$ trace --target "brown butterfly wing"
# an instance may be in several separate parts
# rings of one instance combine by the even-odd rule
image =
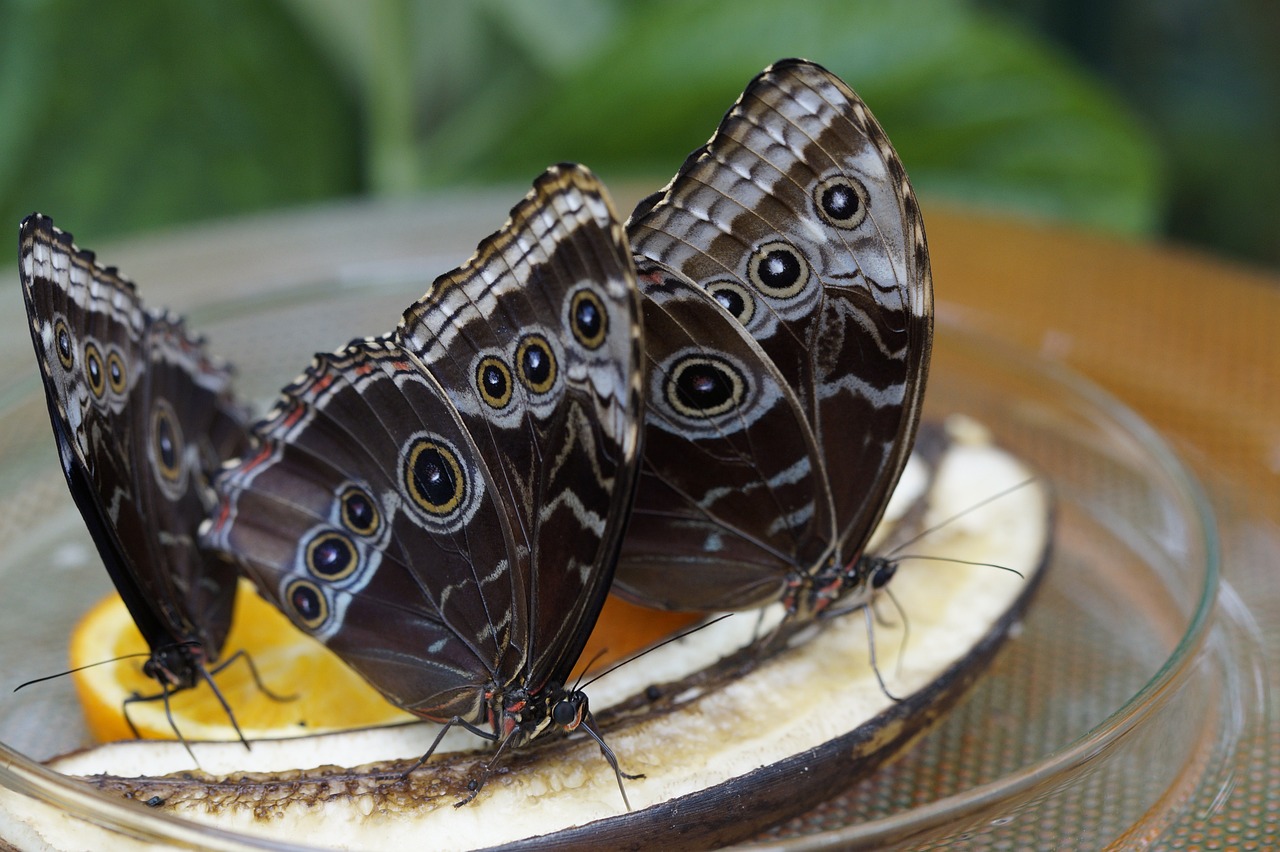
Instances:
[[[917,204],[899,159],[863,102],[838,78],[813,63],[786,59],[753,79],[706,146],[693,153],[665,190],[641,203],[627,224],[637,254],[683,276],[733,314],[769,360],[757,373],[778,375],[793,394],[808,430],[758,432],[757,440],[802,465],[812,439],[821,453],[811,474],[820,481],[812,511],[775,514],[772,524],[790,527],[795,542],[827,541],[830,545],[815,563],[808,552],[794,551],[778,562],[781,574],[798,564],[809,574],[855,561],[883,511],[911,448],[924,390],[932,330],[932,288],[923,228]],[[646,467],[663,472],[681,466],[681,454],[646,451]],[[628,537],[627,553],[652,546],[652,537]],[[715,489],[721,472],[708,469],[704,493]],[[637,505],[647,507],[651,492],[642,487]],[[704,340],[707,349],[739,343]]]
[[[151,648],[191,641],[203,644],[206,659],[217,659],[229,626],[236,579],[233,567],[197,549],[196,532],[212,501],[206,477],[226,456],[241,449],[246,435],[241,413],[231,397],[229,369],[209,357],[201,341],[188,335],[180,319],[146,309],[132,284],[114,269],[101,266],[46,217],[36,214],[24,220],[20,234],[20,270],[30,326],[64,470],[72,492],[115,583]]]

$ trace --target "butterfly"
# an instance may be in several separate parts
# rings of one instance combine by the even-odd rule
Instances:
[[[864,559],[864,549],[909,456],[920,414],[932,340],[932,287],[927,246],[919,207],[897,154],[866,106],[842,80],[814,63],[791,59],[772,64],[749,84],[706,144],[692,153],[665,189],[640,202],[627,223],[642,289],[647,360],[644,460],[635,505],[615,580],[615,590],[634,601],[663,609],[743,610],[782,600],[793,622],[865,606],[893,574],[894,563]]]
[[[326,644],[393,703],[424,718],[464,728],[499,745],[470,794],[476,794],[502,755],[554,727],[585,730],[599,743],[622,788],[623,773],[597,731],[585,694],[566,684],[608,591],[637,475],[642,366],[638,303],[629,245],[601,184],[586,168],[564,164],[544,172],[501,230],[484,240],[465,265],[436,279],[423,298],[407,309],[395,331],[318,356],[253,432],[256,447],[215,479],[221,503],[201,535],[206,545],[232,555],[261,590],[302,630]]]
[[[108,572],[151,652],[143,671],[158,682],[160,693],[127,701],[162,698],[206,680],[221,701],[209,667],[218,662],[230,625],[237,580],[235,566],[198,548],[195,533],[214,502],[207,475],[246,446],[247,422],[231,393],[229,368],[209,356],[202,340],[189,335],[180,317],[146,308],[132,284],[113,267],[104,267],[43,215],[33,213],[20,225],[20,275],[29,324],[61,464],[70,490]]]

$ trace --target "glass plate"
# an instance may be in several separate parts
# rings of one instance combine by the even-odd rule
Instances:
[[[1195,481],[1155,433],[1136,416],[1087,383],[1024,352],[974,337],[942,302],[926,416],[965,412],[987,424],[1000,442],[1048,477],[1057,499],[1055,550],[1047,579],[1019,634],[962,704],[897,762],[806,815],[776,828],[757,842],[793,847],[916,847],[964,842],[968,848],[1022,848],[1063,844],[1083,849],[1150,841],[1167,828],[1189,801],[1223,785],[1240,736],[1257,725],[1258,662],[1234,636],[1248,629],[1247,609],[1225,607],[1216,630],[1209,630],[1219,580],[1214,518]],[[513,196],[476,195],[415,205],[360,205],[224,224],[120,246],[99,254],[141,282],[144,299],[185,311],[215,351],[236,361],[240,391],[262,407],[320,350],[330,350],[355,337],[387,331],[435,275],[461,262],[480,237],[497,227]],[[15,279],[0,324],[0,671],[5,687],[64,668],[68,632],[78,616],[110,588],[60,475]],[[24,847],[36,836],[5,813],[16,800],[45,819],[96,824],[143,842],[236,848],[256,841],[215,832],[108,797],[41,767],[37,761],[88,744],[72,685],[62,678],[0,698],[0,836]]]

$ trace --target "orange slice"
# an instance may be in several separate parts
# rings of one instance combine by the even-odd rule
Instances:
[[[299,632],[284,616],[261,598],[247,581],[241,581],[231,629],[224,651],[224,658],[243,648],[253,660],[266,687],[281,695],[297,695],[292,701],[278,701],[258,689],[244,660],[234,661],[214,678],[247,739],[278,738],[406,721],[415,718],[393,706],[321,644]],[[123,714],[124,700],[135,693],[149,695],[158,693],[158,683],[141,672],[145,656],[84,669],[73,676],[89,729],[94,737],[103,742],[133,737]],[[76,625],[70,640],[70,663],[73,668],[148,649],[119,596],[113,593],[94,606]],[[187,740],[233,740],[237,738],[227,715],[206,683],[170,697],[173,720]],[[161,700],[130,703],[128,715],[144,738],[175,739]]]

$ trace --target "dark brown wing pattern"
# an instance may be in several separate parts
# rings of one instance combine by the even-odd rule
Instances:
[[[229,627],[236,582],[234,567],[197,549],[196,530],[213,503],[206,476],[226,458],[240,451],[247,437],[242,413],[231,397],[229,369],[208,356],[202,341],[188,335],[180,318],[146,309],[131,283],[113,268],[100,266],[92,253],[80,249],[46,217],[35,213],[20,228],[20,273],[30,328],[64,472],[73,495],[116,586],[153,652],[147,669],[166,689],[190,687],[201,675],[204,664],[218,659]]]
[[[925,385],[932,331],[932,284],[920,210],[899,159],[864,103],[838,78],[813,63],[785,59],[753,79],[707,144],[692,154],[666,188],[640,204],[627,224],[641,272],[649,372],[645,459],[635,512],[617,575],[618,589],[635,600],[681,609],[741,608],[784,598],[793,613],[819,612],[852,586],[865,587],[857,562],[910,453]],[[681,577],[672,578],[673,553]]]
[[[550,718],[564,727],[593,726],[584,698],[563,685],[595,622],[609,585],[636,475],[641,397],[638,299],[627,241],[599,182],[582,167],[561,166],[544,173],[501,231],[486,239],[468,263],[438,279],[389,336],[360,341],[316,360],[254,432],[259,447],[217,479],[221,507],[204,533],[205,543],[230,554],[297,625],[324,642],[395,703],[423,717],[467,728],[511,748],[541,733]]]

